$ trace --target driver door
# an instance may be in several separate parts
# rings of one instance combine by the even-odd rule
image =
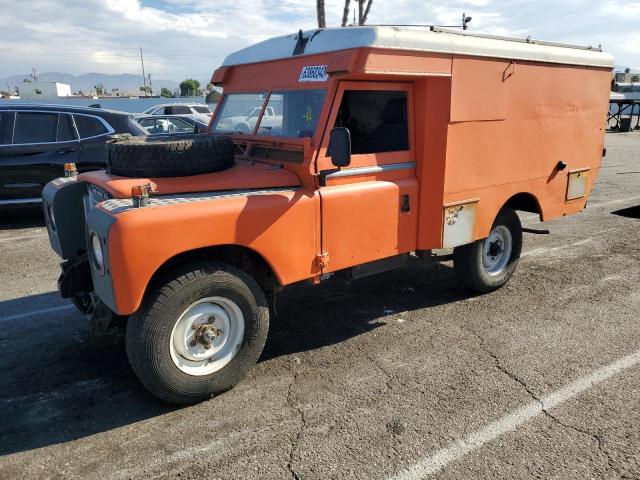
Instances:
[[[412,251],[416,248],[418,193],[413,118],[413,87],[411,83],[356,82],[340,82],[323,139],[317,163],[317,172],[334,169],[328,151],[330,131],[334,127],[346,127],[350,130],[352,155],[350,165],[328,175],[319,190],[322,208],[322,256],[323,274]]]

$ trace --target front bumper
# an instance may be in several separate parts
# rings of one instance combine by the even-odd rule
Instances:
[[[96,293],[105,304],[115,311],[116,308],[108,256],[109,250],[107,241],[114,219],[99,208],[95,208],[97,204],[109,198],[107,194],[99,188],[74,178],[59,178],[46,185],[43,191],[43,206],[50,242],[54,251],[65,260],[61,265],[62,271],[58,284],[60,294],[66,298],[72,298],[82,294]],[[92,251],[89,239],[90,232],[97,234],[105,243],[103,247],[105,267],[104,271],[98,273],[89,260]]]

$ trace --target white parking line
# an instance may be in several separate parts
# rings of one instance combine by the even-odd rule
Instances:
[[[549,410],[561,405],[569,400],[607,380],[618,373],[622,372],[640,363],[640,350],[639,350],[576,380],[540,398],[540,402],[533,401],[507,414],[484,427],[469,434],[452,444],[425,457],[418,462],[392,477],[391,480],[409,480],[420,479],[439,471],[451,463],[459,459],[501,436],[513,431],[526,422],[543,414],[545,410]]]
[[[542,247],[538,248],[522,253],[520,257],[534,256],[568,248],[578,246],[592,242],[595,238],[589,238],[582,240],[569,244],[559,246],[555,247]]]
[[[72,309],[75,307],[72,305],[63,305],[54,307],[28,312],[12,315],[5,317],[0,317],[0,323],[12,321],[19,320],[30,317],[45,314]]]

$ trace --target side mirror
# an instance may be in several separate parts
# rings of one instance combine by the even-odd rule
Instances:
[[[331,130],[330,135],[329,150],[332,162],[333,165],[339,168],[349,166],[351,161],[351,146],[350,133],[348,129],[344,127],[336,127]]]

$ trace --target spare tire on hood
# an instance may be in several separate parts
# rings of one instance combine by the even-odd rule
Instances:
[[[234,144],[228,135],[202,134],[190,134],[159,136],[133,136],[125,134],[111,136],[105,145],[106,152],[107,169],[110,174],[127,177],[163,177],[186,176],[215,172],[229,168],[234,164]]]

